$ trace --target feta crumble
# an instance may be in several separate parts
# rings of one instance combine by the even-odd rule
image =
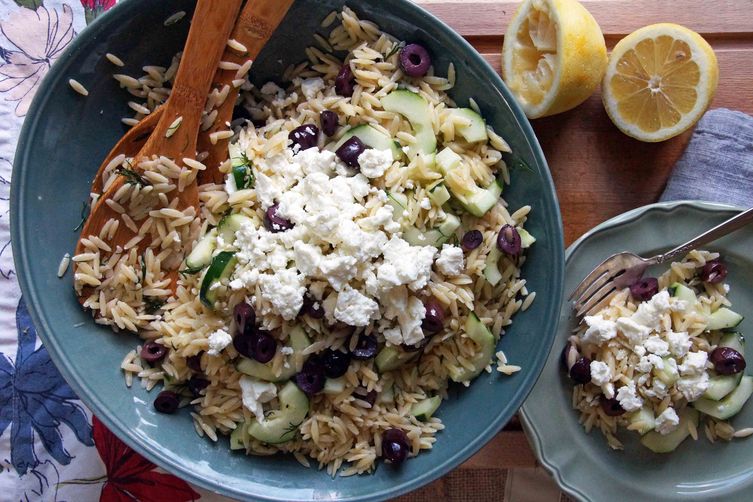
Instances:
[[[444,244],[435,263],[439,271],[446,276],[451,276],[449,277],[460,275],[464,270],[465,266],[463,250],[457,246]]]
[[[677,428],[679,424],[679,418],[673,407],[667,407],[655,420],[655,430],[662,435],[668,434]]]
[[[586,344],[593,344],[597,345],[613,338],[617,335],[616,326],[615,322],[607,319],[600,315],[594,316],[586,316],[584,319],[588,327],[581,337],[581,340]]]
[[[213,356],[220,355],[218,354],[232,342],[232,336],[222,329],[219,329],[210,334],[208,341],[208,354]]]
[[[360,172],[365,176],[369,178],[378,178],[384,175],[385,171],[390,167],[393,161],[392,151],[388,150],[381,150],[370,148],[363,151],[358,157],[358,163],[360,168]]]
[[[260,423],[265,421],[263,407],[263,403],[267,403],[277,396],[277,389],[274,383],[261,381],[245,375],[238,380],[241,388],[243,406],[253,413]]]
[[[635,382],[631,381],[626,385],[620,387],[617,392],[617,399],[624,410],[628,412],[636,411],[641,408],[643,404],[643,400],[637,395],[636,391]]]
[[[610,367],[606,363],[599,361],[592,361],[590,364],[591,380],[594,385],[601,386],[607,384],[611,380],[612,374]]]

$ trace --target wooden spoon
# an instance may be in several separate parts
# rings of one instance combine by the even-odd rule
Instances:
[[[241,0],[199,0],[195,12],[170,98],[164,106],[156,126],[143,147],[135,157],[132,168],[138,175],[141,161],[156,155],[166,156],[181,165],[183,158],[195,158],[198,132],[201,116],[212,79],[240,8]],[[106,203],[126,182],[125,176],[118,176],[94,205],[81,233],[81,238],[100,235],[101,229],[111,218],[120,219],[120,214]],[[195,182],[185,187],[183,191],[169,194],[179,199],[178,208],[195,207],[198,215],[198,190]],[[117,231],[108,243],[113,249],[126,243],[136,235],[125,225],[119,225]],[[75,254],[83,252],[85,248],[79,239]],[[149,243],[145,238],[139,245],[139,251],[143,250]]]
[[[248,0],[231,35],[232,39],[246,47],[245,53],[228,46],[221,60],[241,65],[257,57],[288,11],[294,0]],[[224,174],[220,172],[219,167],[228,157],[228,139],[221,139],[211,143],[211,134],[217,131],[230,129],[227,124],[232,118],[233,111],[240,88],[232,84],[236,77],[236,70],[226,70],[218,69],[212,87],[220,92],[225,86],[229,86],[229,93],[217,110],[217,116],[210,128],[199,135],[198,152],[208,152],[208,156],[202,161],[208,168],[198,174],[198,183],[223,183]]]

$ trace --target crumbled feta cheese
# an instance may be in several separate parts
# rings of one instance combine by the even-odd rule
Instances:
[[[281,196],[282,190],[273,179],[258,171],[255,175],[255,182],[254,187],[257,198],[263,209],[266,209],[274,204],[277,199]]]
[[[311,100],[316,98],[318,92],[324,89],[325,85],[323,79],[319,77],[314,77],[305,79],[301,83],[301,89],[306,99]]]
[[[253,413],[259,422],[265,422],[263,407],[263,403],[267,403],[277,396],[277,389],[274,383],[264,382],[245,375],[239,379],[242,395],[242,400],[243,406]]]
[[[654,331],[658,330],[663,316],[671,310],[668,291],[664,290],[656,294],[648,301],[640,303],[636,312],[632,315],[632,319],[637,323]]]
[[[208,345],[209,347],[208,354],[214,356],[219,355],[220,352],[232,342],[232,336],[222,329],[219,329],[212,333],[211,333],[208,339]]]
[[[412,246],[402,239],[393,236],[383,247],[384,262],[378,267],[377,276],[381,284],[387,288],[407,284],[411,290],[416,291],[426,286],[430,277],[432,266],[436,252],[436,248],[429,246]]]
[[[667,407],[655,420],[655,430],[662,435],[668,434],[677,428],[679,424],[679,418],[673,407]]]
[[[639,356],[641,357],[645,355],[646,353],[646,348],[641,345],[635,345],[633,348],[633,352]]]
[[[644,389],[643,393],[644,393],[646,397],[660,399],[664,399],[668,394],[667,386],[663,381],[655,377],[652,381],[652,385],[649,389]]]
[[[306,289],[303,284],[303,277],[294,269],[283,269],[274,274],[261,274],[258,281],[262,296],[269,301],[285,320],[291,320],[296,318],[303,304],[303,299]]]
[[[708,373],[704,372],[698,375],[697,375],[680,378],[675,385],[677,389],[685,398],[689,402],[699,399],[708,388],[709,384],[709,377]]]
[[[420,202],[420,207],[423,209],[427,210],[431,209],[431,202],[429,198],[428,197],[424,197]]]
[[[357,160],[360,168],[360,172],[365,176],[369,178],[377,178],[383,176],[384,172],[389,168],[393,161],[393,158],[391,150],[380,150],[371,148],[365,150],[359,155]]]
[[[337,294],[337,302],[334,311],[334,315],[335,319],[352,326],[366,326],[372,319],[376,319],[379,314],[379,306],[376,301],[365,296],[358,291],[348,286]]]
[[[582,334],[581,339],[585,344],[591,344],[598,345],[615,337],[617,335],[615,322],[607,319],[600,315],[596,315],[594,316],[586,316],[584,320],[588,326],[587,330]]]
[[[624,410],[628,412],[635,411],[641,408],[643,404],[643,400],[636,393],[635,383],[631,381],[626,385],[620,387],[617,392],[617,399]]]
[[[639,362],[636,368],[639,372],[644,373],[650,373],[654,367],[658,370],[662,370],[664,367],[664,362],[660,356],[654,354],[650,354],[641,357]]]
[[[318,173],[333,174],[337,163],[337,159],[335,153],[327,150],[320,150],[317,148],[309,148],[298,153],[295,157],[296,162],[300,165],[303,171],[307,175],[313,173]]]
[[[668,343],[656,335],[652,335],[647,338],[643,345],[649,353],[655,354],[659,356],[664,356],[669,354],[669,347]]]
[[[612,374],[610,367],[606,363],[599,361],[591,361],[590,366],[591,380],[594,385],[601,386],[607,383],[611,380]]]
[[[301,241],[297,241],[294,245],[294,255],[297,269],[303,274],[307,276],[310,276],[318,273],[319,266],[323,259],[323,255],[321,249],[317,246]]]
[[[459,247],[452,245],[444,244],[435,263],[439,271],[446,276],[456,276],[461,274],[465,267],[463,250]]]
[[[674,332],[670,330],[664,334],[667,340],[670,353],[679,358],[684,357],[688,352],[691,347],[692,343],[687,332]]]
[[[704,351],[697,352],[688,352],[683,360],[682,364],[679,367],[680,374],[683,376],[696,375],[704,372],[708,357],[708,353]]]
[[[645,326],[638,324],[634,319],[626,317],[621,317],[617,319],[616,324],[617,329],[626,337],[631,345],[638,347],[644,342],[651,332],[651,329]]]
[[[687,301],[679,300],[675,298],[672,298],[671,307],[671,311],[674,312],[685,313],[688,307],[688,303]]]
[[[346,287],[351,279],[355,277],[357,271],[356,267],[357,261],[355,257],[348,255],[343,255],[338,253],[334,253],[326,256],[320,261],[319,266],[322,275],[331,285],[335,290],[339,291]]]
[[[238,190],[236,183],[235,176],[231,173],[226,176],[224,187],[225,185],[225,190],[229,196],[234,193]]]
[[[614,384],[611,382],[609,382],[601,386],[602,393],[604,394],[607,399],[613,399],[615,396],[614,388]]]
[[[294,353],[294,349],[293,348],[288,346],[285,346],[281,348],[280,351],[283,355],[291,355]]]

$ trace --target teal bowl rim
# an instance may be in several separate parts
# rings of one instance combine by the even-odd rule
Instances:
[[[608,230],[634,221],[650,212],[657,212],[670,213],[680,208],[690,207],[702,211],[744,211],[742,207],[727,204],[693,200],[681,200],[679,201],[659,202],[639,207],[621,214],[601,223],[585,233],[568,247],[565,254],[565,261],[566,267],[573,253],[588,240],[595,235]],[[564,479],[557,465],[549,461],[546,456],[543,441],[527,412],[525,402],[520,410],[519,414],[524,431],[534,452],[536,459],[555,480],[559,487],[570,496],[583,500],[590,500],[586,493],[573,484]]]
[[[32,319],[41,339],[48,348],[51,358],[60,372],[79,397],[100,420],[127,445],[149,460],[184,480],[211,491],[234,497],[249,498],[249,494],[229,490],[225,486],[212,483],[190,471],[182,469],[179,460],[168,456],[156,446],[134,440],[118,417],[110,413],[101,399],[87,393],[84,383],[72,378],[67,364],[58,354],[63,350],[53,337],[47,337],[52,328],[37,311],[35,306],[41,293],[34,288],[24,271],[31,269],[33,265],[22,251],[28,246],[20,230],[25,222],[25,216],[18,211],[22,194],[18,184],[12,184],[10,203],[12,248],[22,294],[26,297]],[[561,212],[552,176],[537,138],[526,116],[499,75],[469,42],[428,11],[408,0],[394,0],[418,18],[422,18],[453,41],[471,59],[475,59],[491,85],[500,93],[511,109],[515,123],[521,130],[534,159],[541,168],[539,174],[548,189],[556,220],[553,226],[558,230],[557,235],[550,236],[555,256],[561,257],[552,266],[551,276],[553,283],[558,285],[552,298],[552,331],[549,349],[537,353],[526,370],[531,372],[513,396],[522,403],[538,379],[550,351],[559,321],[557,306],[561,305],[564,279],[564,242]],[[380,500],[409,492],[436,480],[461,464],[479,450],[497,434],[517,410],[511,409],[509,414],[501,414],[492,418],[482,434],[470,439],[463,447],[432,469],[406,483],[384,490],[341,500]],[[44,119],[40,112],[52,95],[52,87],[61,78],[59,65],[53,65],[38,88],[21,130],[14,160],[14,172],[26,163],[25,159],[33,145],[29,140],[29,135],[37,122]],[[139,1],[129,0],[119,3],[96,19],[73,40],[60,57],[59,62],[74,56],[99,26],[114,16],[131,10],[136,12]],[[281,501],[285,499],[273,494],[254,494],[252,500]]]

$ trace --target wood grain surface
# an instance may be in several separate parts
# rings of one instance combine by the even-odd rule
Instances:
[[[589,229],[601,222],[625,211],[656,201],[663,190],[672,167],[683,151],[690,136],[690,132],[660,144],[642,143],[625,136],[611,123],[602,105],[601,95],[599,90],[583,104],[572,111],[532,122],[552,172],[562,212],[566,241],[568,245]],[[753,0],[582,0],[600,25],[609,48],[626,35],[643,26],[659,22],[676,22],[699,32],[712,44],[718,57],[720,72],[719,87],[711,108],[725,107],[753,114]],[[508,23],[517,8],[518,2],[491,0],[415,0],[470,41],[499,73],[503,37]],[[465,464],[464,468],[534,466],[535,459],[518,425],[512,422],[499,436]]]

